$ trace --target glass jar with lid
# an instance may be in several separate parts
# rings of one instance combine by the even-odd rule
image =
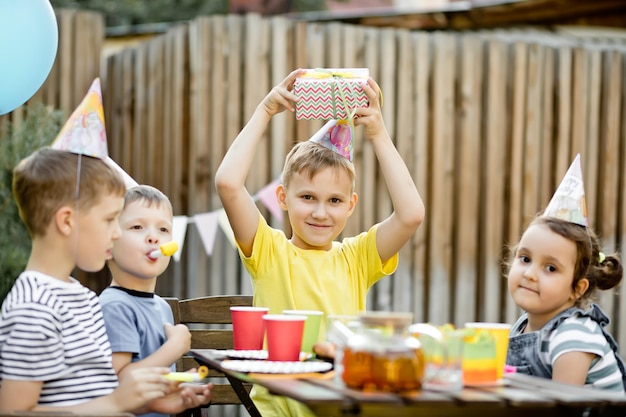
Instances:
[[[343,380],[347,387],[367,390],[400,391],[416,389],[420,388],[424,370],[424,360],[420,341],[407,332],[412,320],[412,313],[388,312],[368,312],[359,316],[360,325],[360,331],[349,339],[345,347],[343,361],[344,368],[343,375]]]

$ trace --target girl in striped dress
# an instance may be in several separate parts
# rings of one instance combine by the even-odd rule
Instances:
[[[611,334],[605,328],[610,321],[599,306],[590,302],[595,289],[606,290],[617,286],[622,279],[623,271],[622,265],[617,255],[606,256],[601,252],[598,238],[589,227],[556,217],[543,215],[536,218],[526,230],[517,246],[513,249],[508,276],[508,289],[515,303],[525,312],[513,326],[510,334],[507,364],[514,366],[519,372],[573,384],[624,393],[626,383],[626,368],[618,353],[618,346]]]

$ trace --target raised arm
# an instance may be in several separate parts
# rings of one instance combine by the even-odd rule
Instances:
[[[356,126],[363,125],[366,139],[371,143],[377,158],[393,204],[393,213],[379,225],[377,233],[377,247],[381,260],[385,262],[401,249],[404,244],[408,241],[423,221],[425,213],[424,205],[409,171],[405,163],[395,147],[385,127],[380,108],[379,95],[379,89],[375,82],[370,78],[364,89],[370,101],[369,107],[358,110],[359,117],[355,121]]]
[[[252,246],[259,221],[259,211],[253,199],[244,186],[256,153],[256,149],[271,118],[286,109],[293,112],[297,97],[292,93],[294,81],[303,70],[296,70],[291,73],[280,83],[273,88],[258,106],[250,119],[231,145],[217,170],[215,180],[217,190],[235,236],[243,252],[247,256],[251,255]]]

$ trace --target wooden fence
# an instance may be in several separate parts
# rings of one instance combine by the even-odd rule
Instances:
[[[519,312],[508,295],[501,263],[508,244],[516,242],[528,221],[546,205],[576,153],[581,152],[590,222],[603,238],[605,252],[621,251],[626,229],[626,196],[623,179],[626,172],[626,49],[623,38],[578,38],[536,29],[498,30],[471,32],[424,32],[387,28],[372,28],[336,23],[304,23],[277,17],[229,16],[199,17],[139,46],[112,55],[104,62],[102,73],[110,155],[139,182],[152,184],[170,195],[176,214],[189,216],[221,209],[213,184],[214,174],[227,148],[265,94],[296,67],[367,67],[384,91],[384,117],[389,131],[410,169],[427,207],[426,221],[401,253],[400,266],[394,276],[378,283],[369,296],[368,309],[412,311],[416,321],[459,324],[471,320],[514,322]],[[207,257],[194,224],[189,225],[181,262],[173,262],[158,284],[160,294],[183,297],[213,294],[252,293],[249,280],[229,242],[220,231],[212,255]],[[283,114],[274,119],[256,156],[248,187],[253,194],[279,176],[285,154],[295,141],[305,140],[322,125],[322,121],[295,121],[293,115]],[[358,133],[355,155],[360,202],[344,233],[354,235],[387,216],[392,208],[372,150]],[[614,319],[613,330],[622,346],[626,346],[626,299],[617,290],[604,293],[599,301]],[[71,97],[84,95],[90,80],[65,80],[84,89]],[[73,51],[83,34],[75,33]],[[104,285],[91,279],[90,286]],[[62,31],[67,21],[60,19]]]

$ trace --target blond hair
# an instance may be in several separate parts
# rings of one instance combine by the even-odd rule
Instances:
[[[131,188],[126,191],[124,205],[124,209],[131,203],[137,202],[145,204],[145,206],[150,207],[154,205],[167,208],[173,216],[173,210],[171,202],[165,194],[153,186],[141,184],[143,185],[138,185]]]
[[[286,188],[295,174],[307,173],[311,179],[321,170],[328,167],[343,170],[349,175],[353,190],[355,186],[356,176],[354,165],[348,159],[329,149],[319,144],[309,141],[305,141],[297,144],[293,147],[286,157],[282,175],[282,183]]]

